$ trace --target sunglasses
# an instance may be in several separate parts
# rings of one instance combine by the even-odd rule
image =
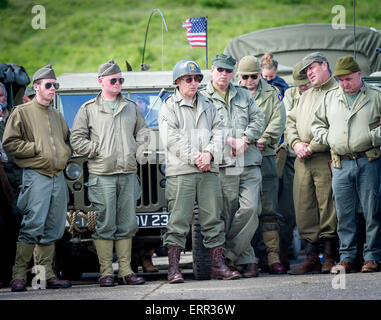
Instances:
[[[231,69],[227,69],[220,67],[218,67],[217,70],[220,74],[221,73],[224,71],[229,74],[233,72],[233,70]]]
[[[187,83],[190,84],[193,80],[198,83],[201,82],[202,79],[201,76],[195,76],[191,77],[185,77],[181,79],[183,80]]]
[[[111,80],[110,78],[110,83],[111,85],[115,85],[118,80],[119,84],[123,84],[125,79],[123,78],[112,78]]]
[[[242,79],[244,80],[248,80],[249,78],[249,77],[254,80],[256,80],[258,77],[258,75],[256,74],[252,75],[242,75]]]
[[[45,83],[45,88],[48,89],[50,89],[53,85],[56,90],[59,88],[59,83],[55,82],[49,82]]]

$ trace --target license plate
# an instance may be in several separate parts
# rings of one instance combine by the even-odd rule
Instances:
[[[136,215],[137,223],[139,228],[157,228],[164,227],[168,224],[169,214],[167,213],[161,213],[157,214],[138,214]]]

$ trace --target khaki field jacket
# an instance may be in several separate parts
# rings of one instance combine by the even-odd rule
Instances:
[[[89,160],[88,165],[90,173],[101,175],[126,174],[137,172],[136,154],[139,147],[143,148],[149,141],[149,131],[136,103],[126,98],[122,94],[118,95],[120,100],[114,112],[110,108],[104,100],[100,92],[95,98],[90,100],[82,105],[77,114],[74,121],[70,141],[73,149],[77,154],[88,156]]]
[[[349,155],[366,151],[376,148],[379,150],[381,143],[381,89],[364,84],[351,109],[349,109],[345,95],[342,89],[338,87],[328,91],[325,95],[321,104],[315,113],[315,116],[312,122],[312,131],[316,142],[329,146],[334,153],[338,155]]]
[[[166,176],[170,176],[201,172],[194,163],[195,158],[199,152],[209,152],[213,155],[212,172],[218,172],[218,165],[221,161],[223,145],[222,134],[222,120],[217,110],[211,101],[198,93],[196,95],[196,100],[194,104],[186,100],[181,94],[177,88],[173,95],[169,97],[161,104],[159,112],[159,126],[160,138],[166,154]]]
[[[263,114],[255,102],[253,97],[248,89],[234,85],[230,82],[229,87],[228,105],[225,101],[214,89],[212,82],[209,82],[205,88],[201,90],[201,93],[212,100],[223,120],[224,133],[224,137],[230,136],[235,138],[239,138],[246,136],[250,143],[248,148],[243,157],[232,157],[230,152],[231,148],[226,144],[224,148],[224,157],[222,166],[245,166],[260,165],[262,161],[262,156],[256,145],[256,143],[262,135],[265,127]]]
[[[313,139],[313,135],[311,129],[311,124],[316,110],[319,106],[326,92],[338,85],[334,78],[332,76],[318,88],[313,87],[304,92],[300,97],[298,103],[287,116],[286,125],[286,138],[293,149],[294,145],[299,142],[305,142],[309,144],[313,153],[318,152],[325,152],[329,151],[329,147],[318,143]]]
[[[276,154],[276,150],[279,145],[280,139],[285,130],[286,114],[285,108],[279,91],[277,88],[270,85],[261,78],[259,87],[255,93],[254,97],[256,103],[264,115],[265,123],[265,129],[259,141],[264,141],[264,149],[262,152],[262,156],[271,156]]]

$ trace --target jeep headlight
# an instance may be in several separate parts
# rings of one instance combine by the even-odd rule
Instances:
[[[66,177],[71,180],[75,180],[79,178],[81,176],[82,172],[82,168],[79,164],[74,162],[70,162],[67,166],[65,170]]]

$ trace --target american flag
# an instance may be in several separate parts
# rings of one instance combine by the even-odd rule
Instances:
[[[189,42],[192,47],[206,47],[207,37],[207,21],[205,17],[200,17],[202,18],[190,18],[186,20],[183,24],[183,25],[187,30],[186,36],[187,36]]]

